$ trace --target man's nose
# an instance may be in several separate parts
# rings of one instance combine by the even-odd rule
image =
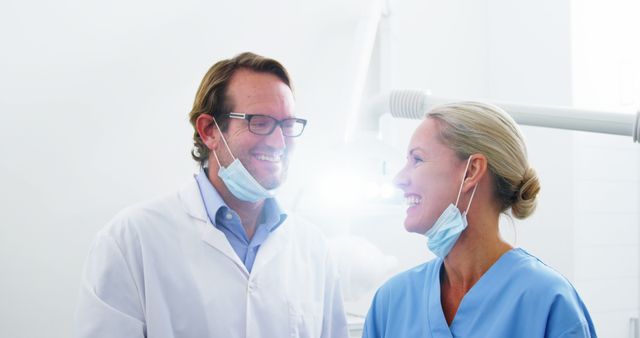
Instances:
[[[277,149],[282,149],[286,147],[286,138],[283,134],[282,127],[279,125],[277,125],[271,134],[265,136],[266,140],[266,144],[271,147]]]

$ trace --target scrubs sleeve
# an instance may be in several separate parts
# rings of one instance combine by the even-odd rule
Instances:
[[[384,337],[386,322],[386,316],[389,301],[388,292],[385,285],[376,292],[366,318],[363,331],[363,338],[379,338]]]
[[[550,338],[584,338],[597,337],[593,323],[587,310],[575,291],[574,289],[565,294],[557,295],[550,309],[547,325],[545,337]]]
[[[75,322],[75,337],[79,338],[124,337],[133,338],[146,336],[143,310],[140,295],[129,266],[120,248],[115,240],[107,234],[103,233],[96,238],[85,263]]]
[[[348,338],[349,335],[345,310],[342,297],[339,277],[336,265],[329,251],[326,257],[326,277],[325,284],[324,311],[321,338]]]

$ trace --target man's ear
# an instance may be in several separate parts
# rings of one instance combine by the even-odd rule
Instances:
[[[488,165],[487,159],[484,155],[480,154],[473,154],[469,156],[472,157],[471,158],[467,172],[464,182],[463,190],[471,189],[477,185],[487,173]]]
[[[202,113],[196,120],[195,126],[198,133],[204,144],[211,150],[216,150],[220,141],[220,134],[218,129],[215,124],[212,115]]]

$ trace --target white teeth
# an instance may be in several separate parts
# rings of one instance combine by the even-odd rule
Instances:
[[[414,206],[420,203],[421,201],[421,197],[417,196],[407,196],[409,197],[405,197],[406,204],[407,204],[410,206]]]
[[[271,162],[279,162],[280,160],[280,156],[274,155],[269,155],[262,154],[254,156],[259,160]]]

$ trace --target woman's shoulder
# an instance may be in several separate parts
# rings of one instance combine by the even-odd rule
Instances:
[[[560,294],[567,294],[571,295],[575,294],[575,289],[566,277],[556,270],[542,261],[542,260],[522,249],[518,248],[511,251],[511,277],[513,285],[536,293],[539,295],[546,294],[552,296]]]
[[[507,281],[507,290],[504,294],[509,294],[511,299],[517,299],[520,304],[530,304],[529,310],[540,309],[547,326],[547,332],[568,333],[574,333],[578,336],[583,337],[596,336],[594,327],[588,311],[577,291],[567,278],[538,258],[521,249],[513,249],[514,261],[511,276]]]
[[[426,319],[421,314],[426,313],[429,304],[426,295],[432,283],[439,281],[432,279],[434,275],[438,276],[439,269],[442,263],[441,259],[434,260],[424,263],[395,275],[385,282],[377,291],[374,297],[365,322],[363,337],[380,337],[391,333],[395,336],[402,336],[408,330],[416,332],[417,327],[422,325]]]
[[[399,273],[388,279],[378,290],[378,294],[382,294],[398,296],[402,294],[413,293],[424,288],[425,284],[427,283],[437,276],[442,263],[441,259],[437,258]]]

